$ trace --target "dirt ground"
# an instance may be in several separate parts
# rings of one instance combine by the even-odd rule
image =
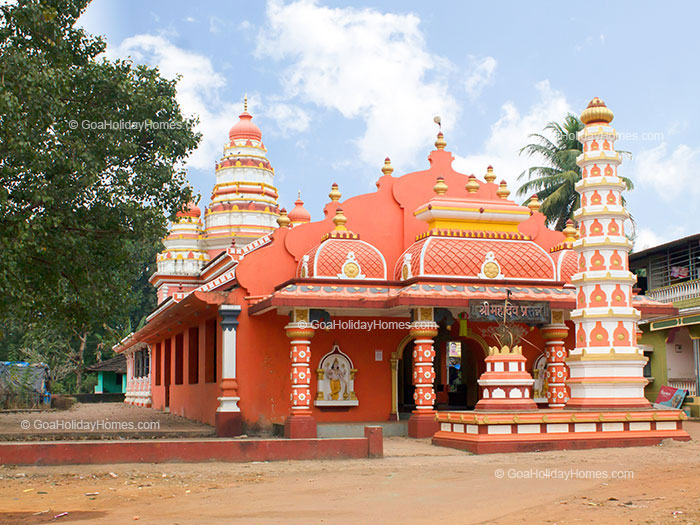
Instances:
[[[122,403],[88,403],[76,405],[69,410],[29,411],[0,412],[0,441],[52,440],[59,439],[103,439],[128,438],[201,437],[214,436],[216,431],[213,427],[174,415],[147,408],[133,406]]]
[[[51,467],[0,467],[0,523],[124,523],[128,521],[171,524],[232,523],[477,523],[513,524],[534,523],[650,523],[698,524],[700,515],[700,422],[685,424],[694,439],[691,443],[667,442],[657,447],[487,455],[478,456],[430,445],[426,439],[386,438],[384,460],[297,461],[269,463],[145,464]]]

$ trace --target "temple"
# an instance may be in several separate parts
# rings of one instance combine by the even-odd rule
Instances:
[[[611,111],[597,98],[583,112],[581,179],[576,188],[581,195],[581,207],[563,232],[549,230],[536,195],[520,206],[490,165],[481,178],[456,172],[443,133],[439,132],[425,170],[396,176],[387,157],[376,182],[377,191],[344,199],[337,184],[332,184],[322,220],[312,221],[299,195],[291,212],[281,209],[261,133],[246,108],[232,129],[219,162],[210,206],[202,212],[193,203],[176,215],[151,281],[158,290],[159,305],[139,331],[124,339],[115,349],[127,355],[127,401],[215,425],[221,437],[282,427],[287,438],[316,437],[322,425],[394,421],[413,437],[432,437],[435,444],[483,452],[659,443],[666,438],[687,439],[679,410],[654,410],[644,397],[646,358],[637,347],[638,319],[675,313],[674,307],[636,294],[627,259],[631,246],[623,227],[628,215],[623,205]]]

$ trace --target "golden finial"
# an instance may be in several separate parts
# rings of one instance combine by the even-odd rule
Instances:
[[[602,100],[595,96],[588,105],[586,109],[581,113],[580,120],[586,125],[593,123],[605,124],[609,123],[613,120],[614,116],[613,112],[608,108]]]
[[[436,183],[433,188],[434,192],[438,195],[444,195],[448,189],[448,185],[445,182],[444,177],[439,176],[441,177],[437,177]]]
[[[493,166],[489,165],[487,168],[487,172],[484,177],[484,178],[487,183],[491,183],[495,181],[496,177]]]
[[[347,219],[343,213],[342,207],[336,210],[336,215],[334,216],[333,221],[335,225],[335,231],[347,231],[347,228],[345,226]]]
[[[288,227],[291,223],[291,221],[288,216],[287,210],[283,207],[280,211],[279,216],[277,220],[279,227]]]
[[[539,211],[541,204],[539,200],[538,201],[538,196],[537,194],[533,194],[530,200],[527,205],[527,206],[533,213]]]
[[[328,195],[331,200],[331,201],[336,202],[334,201],[339,201],[341,197],[342,196],[337,183],[333,183],[332,188],[329,194]]]
[[[434,144],[435,144],[435,147],[439,150],[444,150],[446,146],[446,141],[444,140],[444,136],[442,132],[440,131],[437,135],[437,139]]]
[[[381,170],[384,175],[390,175],[392,174],[394,170],[392,166],[391,167],[391,162],[389,157],[386,157],[385,160],[384,165]]]
[[[466,185],[466,190],[467,188],[468,193],[475,193],[479,190],[480,186],[474,174],[470,175],[469,174],[469,179]]]
[[[247,112],[248,110],[248,103],[247,92],[244,96],[244,112]]]
[[[496,192],[499,198],[503,199],[507,199],[511,191],[507,188],[507,184],[505,180],[502,180],[497,191]]]
[[[563,231],[565,237],[564,242],[569,243],[573,243],[577,239],[578,231],[576,227],[575,228],[574,223],[571,219],[567,219],[566,226]]]

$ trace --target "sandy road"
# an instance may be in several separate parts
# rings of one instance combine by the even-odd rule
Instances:
[[[502,523],[700,523],[700,442],[668,443],[656,447],[475,456],[404,438],[385,439],[385,459],[377,460],[307,461],[243,464],[133,464],[67,467],[0,467],[0,523],[46,523],[62,512],[69,513],[54,520],[58,523],[210,523]],[[694,438],[700,438],[700,423],[686,425]]]

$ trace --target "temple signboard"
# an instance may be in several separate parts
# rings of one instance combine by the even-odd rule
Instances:
[[[469,319],[472,321],[503,321],[505,316],[506,321],[532,324],[551,323],[551,314],[550,307],[548,302],[529,301],[508,301],[506,306],[506,301],[482,300],[470,300],[469,305]]]

